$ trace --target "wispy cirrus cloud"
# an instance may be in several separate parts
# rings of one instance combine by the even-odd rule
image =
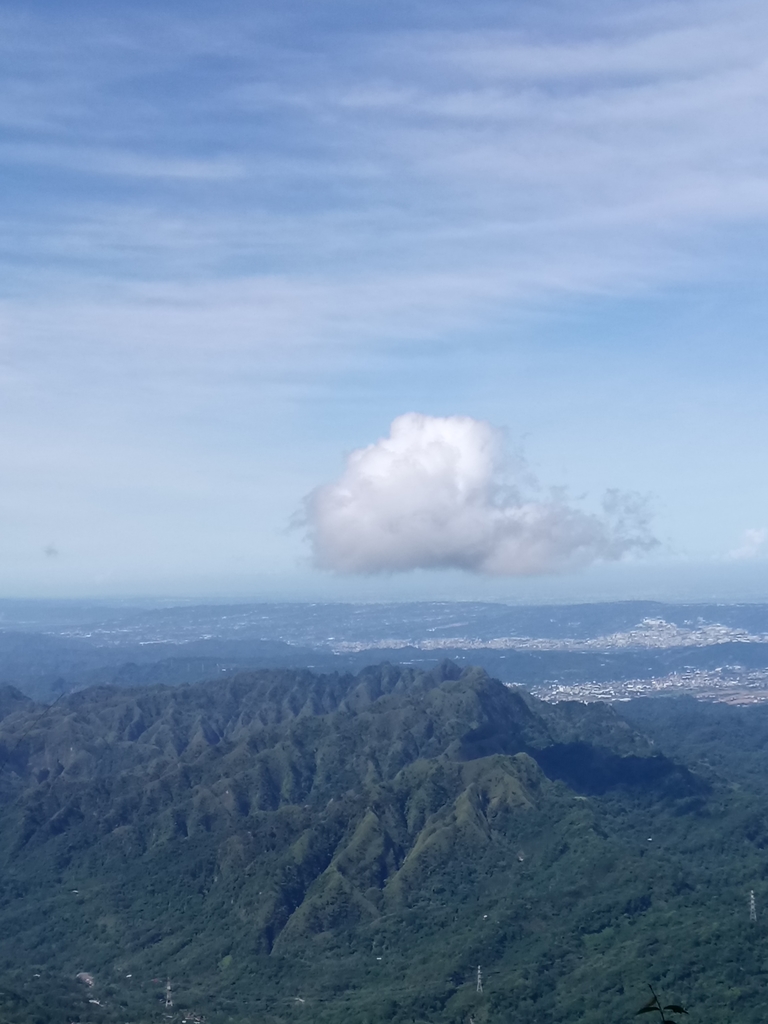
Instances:
[[[517,31],[391,27],[294,36],[256,14],[184,24],[150,11],[112,21],[45,25],[28,13],[8,24],[4,115],[12,129],[0,155],[9,171],[0,216],[7,345],[13,350],[45,336],[59,353],[109,345],[206,351],[275,352],[284,363],[293,349],[327,351],[442,339],[472,325],[479,333],[528,302],[595,295],[625,295],[721,277],[756,261],[749,237],[768,217],[767,67],[760,44],[768,14],[756,4],[701,4],[672,8],[644,6],[627,17],[596,4],[578,24],[529,17]]]
[[[47,239],[79,217],[73,200],[81,190],[83,216],[87,219],[94,177],[105,180],[99,190],[106,226],[156,203],[190,229],[176,244],[184,259],[173,261],[160,233],[154,257],[150,223],[133,271],[148,278],[175,279],[179,273],[223,277],[298,272],[314,261],[330,282],[398,266],[414,274],[482,272],[507,279],[509,302],[549,294],[625,292],[723,273],[723,255],[717,231],[734,224],[750,225],[768,216],[767,130],[763,116],[768,78],[760,41],[768,27],[768,15],[755,4],[699,4],[670,9],[644,6],[627,17],[596,4],[577,27],[565,21],[556,34],[544,12],[515,32],[400,28],[300,35],[294,43],[256,14],[183,26],[157,14],[89,25],[80,40],[71,25],[60,43],[32,17],[17,24],[36,76],[9,62],[6,79],[15,134],[4,150],[9,163],[69,174],[66,191],[53,187],[40,210],[38,262],[45,267]],[[104,231],[93,263],[126,270],[120,234]],[[167,87],[162,107],[153,100],[152,83],[161,77]],[[298,215],[305,231],[292,232],[287,223]],[[167,192],[174,181],[188,184],[186,191]]]

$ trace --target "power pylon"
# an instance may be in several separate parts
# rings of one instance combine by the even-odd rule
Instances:
[[[482,973],[480,965],[478,965],[477,972],[477,985],[476,989],[477,993],[482,993],[483,991],[482,977]]]
[[[749,916],[750,922],[756,922],[757,918],[756,909],[755,896],[753,890],[750,891],[749,908]]]

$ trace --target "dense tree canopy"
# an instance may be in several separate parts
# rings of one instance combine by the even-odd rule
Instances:
[[[718,749],[741,727],[731,708],[715,710],[703,724],[699,707],[661,701],[617,711],[603,705],[546,705],[485,675],[448,664],[428,673],[382,665],[349,677],[286,671],[248,673],[226,681],[173,688],[99,688],[72,694],[46,709],[8,688],[0,693],[0,1022],[164,1020],[203,1015],[208,1021],[435,1022],[536,1020],[542,1024],[629,1019],[645,998],[649,981],[692,1010],[691,1019],[762,1022],[766,976],[764,914],[750,925],[747,896],[766,891],[768,828],[761,758],[768,739],[765,715],[750,718],[750,742],[718,760]],[[476,992],[477,965],[483,966],[483,993]],[[174,1006],[164,1007],[169,977]]]

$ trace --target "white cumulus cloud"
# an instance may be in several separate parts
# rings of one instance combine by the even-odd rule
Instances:
[[[575,508],[560,490],[542,491],[527,472],[510,482],[500,432],[488,423],[465,416],[436,417],[411,412],[394,419],[388,436],[350,454],[340,479],[315,489],[305,500],[306,522],[317,566],[350,574],[452,567],[497,576],[533,575],[582,566],[597,560],[617,560],[629,551],[648,549],[657,543],[648,530],[648,517],[641,499],[611,491],[605,496],[601,515]]]

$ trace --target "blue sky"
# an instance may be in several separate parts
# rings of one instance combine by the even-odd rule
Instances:
[[[0,15],[0,158],[4,170],[0,202],[0,590],[5,596],[488,597],[513,600],[648,596],[766,597],[763,531],[768,529],[766,362],[768,183],[768,8],[756,3],[457,4],[5,4]],[[411,411],[438,418],[462,416],[492,423],[544,488],[564,488],[569,506],[594,516],[608,488],[645,496],[657,547],[614,563],[559,567],[521,578],[442,568],[369,576],[317,569],[305,528],[295,525],[307,495],[342,476],[348,454],[388,436],[393,419]]]

